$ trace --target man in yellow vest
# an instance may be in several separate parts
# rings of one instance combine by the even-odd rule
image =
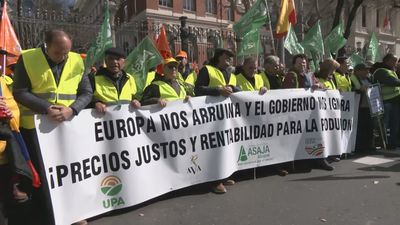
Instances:
[[[344,56],[340,57],[339,56],[336,60],[340,65],[334,73],[333,75],[333,79],[332,79],[337,89],[341,91],[347,92],[351,91],[351,83],[350,74],[351,76],[349,69],[350,66],[348,58]]]
[[[236,82],[236,78],[234,74],[231,74],[229,68],[232,66],[234,53],[227,49],[217,48],[212,59],[210,60],[209,65],[204,66],[199,72],[198,78],[195,83],[195,92],[196,96],[205,96],[203,95],[219,96],[221,95],[227,97],[231,94],[241,90],[235,86],[237,86]]]
[[[333,80],[334,73],[337,68],[339,68],[340,64],[336,61],[332,59],[326,59],[320,64],[320,68],[319,70],[315,75],[319,81],[321,83],[324,85],[325,89],[336,90],[337,90],[337,88]]]
[[[234,53],[231,50],[220,48],[215,49],[213,58],[210,60],[209,65],[205,65],[200,71],[197,79],[195,83],[195,95],[198,96],[220,96],[229,97],[233,93],[241,90],[237,87],[236,76],[230,72],[229,68],[232,66]],[[227,191],[224,185],[233,185],[235,182],[229,179],[228,180],[220,181],[216,182],[212,189],[216,193],[220,194],[228,192]]]
[[[136,84],[133,76],[127,73],[123,69],[125,63],[126,53],[121,49],[113,47],[105,50],[105,62],[106,66],[105,68],[101,68],[95,73],[93,77],[90,77],[93,90],[93,101],[96,111],[102,113],[106,113],[107,106],[123,104],[131,104],[135,108],[140,108],[140,102],[135,97],[136,91]]]
[[[41,224],[48,225],[54,224],[54,220],[45,173],[33,118],[33,114],[45,114],[51,119],[60,123],[71,119],[76,115],[90,103],[93,94],[89,79],[84,73],[84,65],[81,57],[79,54],[71,52],[72,43],[71,39],[67,33],[61,30],[51,30],[45,33],[45,44],[37,48],[26,50],[19,59],[15,67],[15,77],[13,89],[13,93],[16,100],[20,105],[21,115],[21,132],[24,138],[27,143],[33,164],[39,171],[42,182],[41,188],[33,193],[32,198],[36,211],[35,213]],[[85,220],[78,224],[86,224]]]
[[[183,99],[181,100],[187,99],[187,94],[184,87],[178,80],[177,74],[178,72],[178,62],[173,58],[168,58],[163,60],[163,74],[156,74],[155,78],[152,82],[144,91],[143,96],[141,101],[143,105],[156,104],[158,103],[161,107],[165,107],[169,101],[173,101]]]
[[[257,64],[256,60],[252,57],[248,57],[244,59],[244,60],[241,73],[240,73],[236,76],[237,82],[237,86],[243,91],[259,91],[260,95],[266,93],[267,89],[264,84],[264,82],[260,74],[257,74]]]
[[[381,95],[383,100],[384,106],[384,118],[386,129],[389,129],[388,138],[389,144],[387,149],[394,149],[399,145],[398,138],[399,129],[400,121],[399,117],[400,111],[400,80],[397,75],[395,71],[397,64],[397,57],[391,53],[388,53],[383,59],[382,65],[383,67],[376,70],[373,75],[374,80],[378,82],[381,86]]]

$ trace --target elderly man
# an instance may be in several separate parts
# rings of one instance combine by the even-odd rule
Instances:
[[[106,111],[106,107],[110,105],[125,104],[131,104],[135,108],[140,107],[140,103],[135,97],[136,91],[136,84],[133,76],[125,72],[123,69],[125,62],[126,55],[122,49],[112,47],[105,51],[105,61],[106,67],[98,70],[91,79],[91,83],[93,88],[94,95],[93,96],[93,100],[95,107],[96,111],[103,113]]]
[[[274,55],[270,55],[265,58],[264,63],[264,72],[260,73],[264,81],[264,86],[268,89],[272,89],[270,90],[276,89],[280,89],[282,86],[283,72],[284,74],[283,67],[281,67],[281,66],[279,57]]]
[[[35,127],[33,116],[35,114],[46,114],[50,119],[60,123],[70,119],[76,115],[90,103],[92,96],[92,89],[88,77],[84,75],[84,65],[81,57],[79,54],[71,52],[72,43],[71,39],[67,33],[61,30],[51,30],[45,33],[45,43],[41,47],[27,50],[21,56],[15,67],[15,79],[13,89],[13,93],[16,100],[20,105],[21,113],[21,132],[28,146],[33,164],[39,171],[42,182],[42,187],[38,190],[34,190],[32,198],[36,210],[35,214],[38,220],[36,224],[54,224],[54,219],[52,213],[51,205],[45,173]],[[79,224],[84,224],[87,222],[83,221]]]
[[[156,74],[155,78],[152,82],[144,91],[142,99],[142,104],[145,105],[154,104],[158,103],[161,107],[165,107],[168,101],[172,101],[182,99],[187,99],[187,94],[183,85],[178,82],[178,75],[177,77],[178,65],[180,63],[173,58],[168,58],[163,60],[163,74]]]

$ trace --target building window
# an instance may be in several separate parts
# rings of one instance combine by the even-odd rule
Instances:
[[[196,11],[196,0],[184,0],[183,8],[186,10],[192,11]]]
[[[167,7],[171,7],[172,9],[172,0],[159,0],[159,5]]]
[[[376,27],[380,27],[380,11],[378,8],[376,11]]]
[[[234,21],[234,16],[232,7],[229,7],[227,10],[227,19],[230,21]]]
[[[215,0],[206,0],[206,12],[208,13],[217,14],[217,1]]]
[[[362,6],[362,27],[366,27],[366,6]]]

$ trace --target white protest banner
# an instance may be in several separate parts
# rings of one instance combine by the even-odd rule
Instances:
[[[226,178],[236,171],[244,169],[301,159],[317,158],[351,152],[354,147],[355,128],[354,117],[358,108],[354,101],[354,94],[335,91],[307,91],[300,89],[268,91],[265,95],[259,95],[255,92],[244,92],[233,94],[230,98],[214,97],[201,97],[191,98],[186,104],[181,101],[169,102],[165,108],[154,105],[146,109],[136,110],[130,109],[128,105],[109,107],[106,115],[100,115],[93,110],[85,110],[72,120],[59,124],[51,121],[44,115],[36,117],[36,125],[50,190],[55,218],[57,225],[65,225],[115,209],[132,206],[174,190],[200,183]]]

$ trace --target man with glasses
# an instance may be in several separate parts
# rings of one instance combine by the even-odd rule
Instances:
[[[172,101],[182,99],[187,99],[187,94],[185,90],[184,86],[177,81],[178,65],[180,63],[173,58],[168,58],[163,60],[163,74],[156,73],[155,78],[152,82],[144,91],[141,103],[143,105],[158,104],[162,107],[166,106],[168,101]]]
[[[92,89],[88,77],[84,75],[84,65],[81,57],[79,54],[71,52],[72,43],[71,39],[67,33],[61,30],[51,30],[45,33],[45,44],[38,48],[30,49],[23,52],[15,67],[15,77],[13,89],[13,93],[16,100],[20,105],[21,117],[20,123],[21,127],[21,132],[28,147],[31,158],[35,168],[39,170],[42,185],[40,189],[34,189],[32,195],[35,216],[32,220],[32,224],[54,224],[54,218],[52,212],[52,208],[43,164],[33,117],[34,114],[46,114],[50,119],[60,123],[70,119],[76,115],[90,103],[92,96]],[[77,224],[86,224],[85,220]]]

